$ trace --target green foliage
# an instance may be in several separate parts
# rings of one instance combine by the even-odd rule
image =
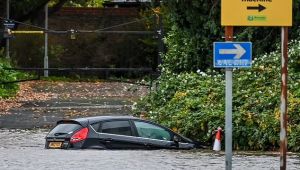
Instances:
[[[9,60],[4,59],[3,52],[5,50],[0,50],[0,99],[3,98],[7,98],[15,96],[17,92],[19,89],[19,87],[17,83],[8,83],[11,82],[15,82],[19,80],[23,80],[32,78],[34,76],[32,75],[18,71],[6,69],[8,68],[12,68],[12,67]]]
[[[224,128],[225,108],[225,87],[224,74],[210,70],[206,72],[199,71],[195,72],[183,72],[179,74],[170,71],[166,69],[158,81],[158,85],[157,90],[141,100],[136,106],[136,111],[144,111],[148,112],[150,118],[171,128],[191,138],[202,141],[209,141],[212,130],[216,130],[219,125]],[[234,75],[233,100],[233,140],[235,149],[266,150],[276,149],[279,145],[280,119],[280,112],[279,108],[280,104],[281,78],[281,57],[280,50],[268,54],[262,55],[254,60],[253,65],[251,69],[235,69],[233,75]],[[288,95],[289,99],[288,111],[289,117],[288,133],[289,149],[292,151],[299,151],[300,123],[299,114],[300,116],[300,91],[299,87],[300,81],[299,67],[300,47],[300,41],[293,41],[290,43],[289,56],[289,91]]]
[[[138,108],[142,106],[147,106],[141,109],[150,113],[151,118],[173,129],[177,129],[181,133],[193,138],[199,138],[200,135],[202,140],[207,140],[208,127],[207,124],[211,119],[215,120],[222,116],[224,108],[223,104],[225,99],[219,97],[216,101],[216,96],[224,93],[224,88],[214,85],[215,82],[222,82],[222,75],[211,75],[209,76],[204,73],[200,73],[204,76],[199,75],[196,73],[184,73],[180,74],[166,74],[161,77],[159,81],[159,89],[143,100],[143,102],[138,104]]]
[[[17,78],[18,77],[18,73],[13,71],[9,71],[2,68],[5,68],[10,67],[10,66],[9,62],[5,61],[2,58],[0,61],[0,82],[15,81]],[[5,98],[10,97],[15,95],[18,89],[18,85],[14,84],[0,84],[0,98]]]
[[[14,83],[4,84],[1,82],[7,82],[16,81],[18,78],[23,76],[23,74],[19,72],[8,70],[7,70],[3,68],[7,68],[11,67],[8,61],[4,60],[5,59],[0,59],[0,98],[6,98],[11,97],[15,95],[18,89],[18,85]]]
[[[71,0],[67,2],[64,6],[73,7],[103,7],[103,5],[102,5],[104,1],[105,0]]]
[[[196,68],[200,68],[200,65],[205,65],[200,63],[200,62],[205,60],[206,59],[202,60],[194,56],[198,56],[197,52],[200,47],[197,47],[197,42],[199,38],[198,36],[190,36],[188,32],[185,32],[180,30],[175,27],[168,33],[168,37],[166,37],[165,41],[168,49],[168,53],[166,53],[163,57],[163,68],[173,72],[178,73],[185,71],[194,71],[198,69]]]
[[[219,18],[219,5],[218,1],[193,0],[189,1],[181,0],[177,1],[168,0],[164,2],[164,19],[165,25],[170,27],[165,39],[165,41],[168,51],[163,58],[163,68],[171,71],[177,73],[184,71],[195,71],[199,68],[202,70],[208,69],[211,64],[211,59],[212,43],[222,37],[222,33]]]
[[[280,52],[272,52],[267,55],[263,55],[256,59],[251,70],[240,69],[235,71],[234,93],[235,92],[233,105],[234,107],[234,141],[236,149],[263,149],[263,150],[276,148],[279,144],[280,120],[280,112],[279,108],[280,104],[281,86],[281,56]],[[293,41],[290,45],[289,56],[290,60],[289,77],[289,98],[288,113],[290,118],[289,120],[288,133],[290,134],[289,139],[289,147],[294,151],[299,151],[299,148],[295,147],[295,137],[299,135],[300,133],[296,128],[300,122],[298,118],[299,114],[298,109],[300,105],[299,90],[300,79],[299,72],[295,69],[300,66],[296,62],[300,54],[300,41]]]

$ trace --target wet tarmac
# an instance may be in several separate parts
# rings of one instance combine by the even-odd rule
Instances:
[[[28,84],[34,93],[49,93],[52,97],[47,100],[26,100],[20,101],[21,105],[20,107],[14,107],[8,110],[8,113],[0,113],[0,128],[26,129],[45,128],[52,128],[58,120],[90,116],[109,115],[132,115],[132,105],[137,100],[148,93],[148,87],[135,85],[126,83],[115,83],[107,82],[95,83],[63,82],[59,83],[43,82]]]
[[[0,169],[7,170],[63,170],[71,169],[86,170],[100,169],[109,170],[157,170],[161,169],[166,170],[216,170],[225,169],[225,158],[223,152],[217,153],[207,150],[190,150],[186,151],[178,150],[50,150],[44,149],[44,138],[49,130],[26,130],[0,129]],[[233,160],[233,169],[240,170],[275,170],[279,169],[279,157],[277,153],[269,153],[243,154],[239,153],[234,155]],[[300,156],[295,154],[290,154],[288,158],[287,170],[297,170],[300,166]]]
[[[50,128],[54,126],[57,121],[63,119],[67,119],[90,116],[109,115],[128,115],[132,114],[131,109],[132,105],[132,101],[130,99],[122,98],[117,98],[101,99],[93,98],[91,99],[82,99],[62,100],[62,99],[43,101],[45,102],[34,101],[26,102],[22,107],[9,109],[10,114],[0,115],[0,128],[26,129],[45,128]]]

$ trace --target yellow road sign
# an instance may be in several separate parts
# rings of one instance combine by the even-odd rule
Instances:
[[[221,25],[224,26],[292,26],[292,0],[221,0]]]

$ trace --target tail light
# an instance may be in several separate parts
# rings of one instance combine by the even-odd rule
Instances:
[[[70,141],[70,143],[75,143],[85,140],[87,137],[88,132],[88,128],[84,128],[74,134],[71,138]]]

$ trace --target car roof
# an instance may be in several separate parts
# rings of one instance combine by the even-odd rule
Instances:
[[[128,120],[129,119],[141,120],[139,118],[132,116],[96,116],[92,117],[88,117],[73,119],[73,120],[78,122],[81,123],[86,124],[84,123],[89,122],[89,124],[95,123],[100,121],[107,120],[111,120],[124,119]]]

